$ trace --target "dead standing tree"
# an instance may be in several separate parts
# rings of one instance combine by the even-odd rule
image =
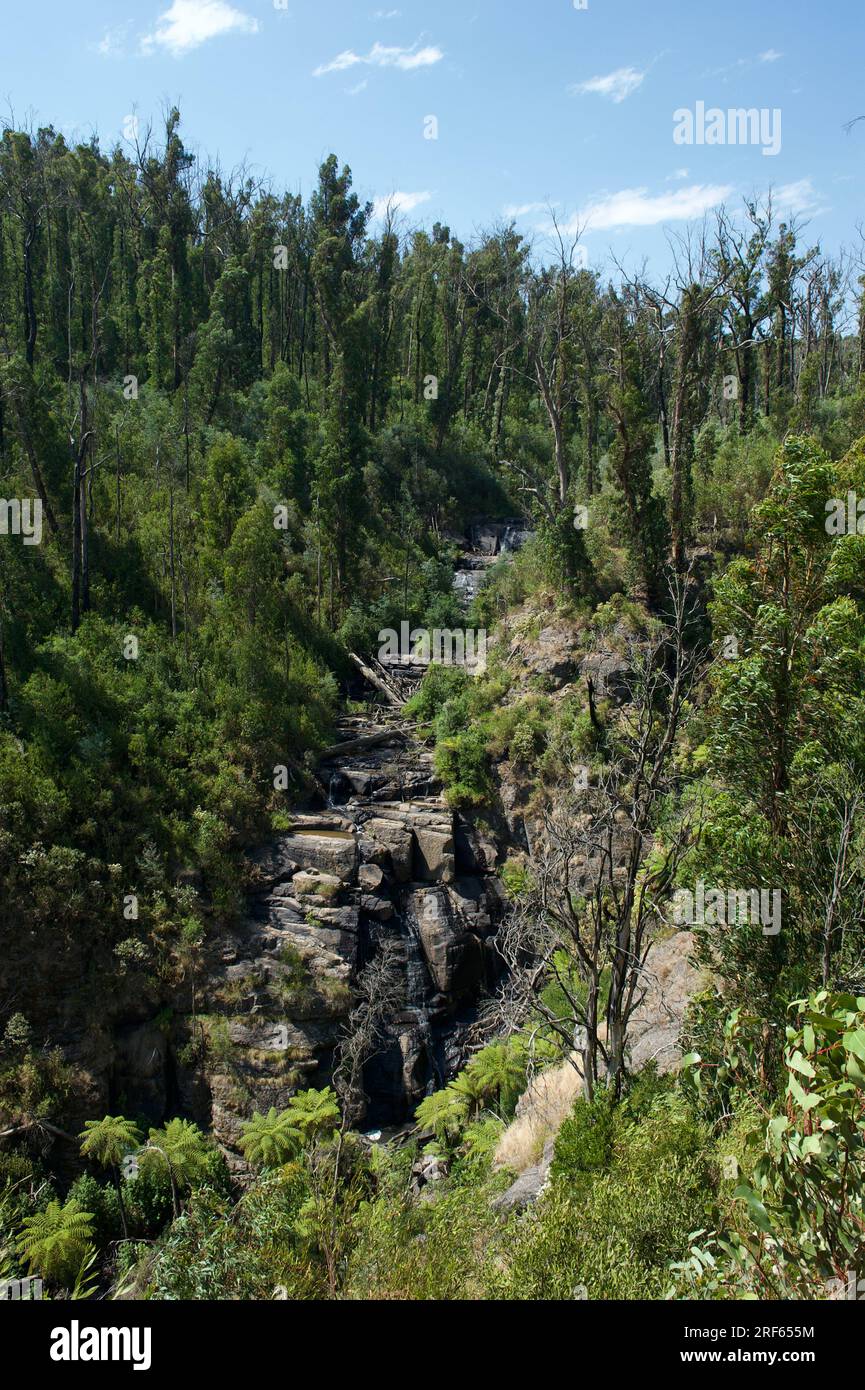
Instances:
[[[571,1054],[578,1054],[588,1098],[604,1073],[618,1096],[626,1076],[628,1026],[645,993],[653,933],[684,853],[698,832],[690,813],[673,826],[661,826],[665,802],[678,783],[673,754],[685,707],[705,658],[689,641],[691,619],[688,576],[669,575],[670,622],[654,636],[629,643],[630,698],[610,731],[611,757],[595,784],[580,794],[567,796],[544,815],[530,863],[531,887],[501,927],[497,944],[509,970],[500,1001],[512,1028],[540,1018]]]

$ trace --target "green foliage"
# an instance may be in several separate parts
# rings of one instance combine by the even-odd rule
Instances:
[[[74,1283],[82,1267],[90,1257],[93,1232],[93,1216],[80,1208],[73,1198],[62,1204],[57,1200],[50,1201],[44,1210],[26,1218],[23,1222],[17,1244],[30,1272],[37,1273],[57,1286],[68,1287]]]
[[[106,1116],[102,1121],[85,1121],[85,1129],[81,1136],[81,1151],[103,1167],[118,1168],[125,1156],[137,1149],[143,1137],[135,1124],[121,1116]]]
[[[137,155],[8,127],[0,140],[0,466],[6,495],[43,500],[43,544],[4,544],[0,577],[0,861],[4,941],[0,972],[0,1124],[21,1152],[0,1154],[0,1274],[25,1262],[76,1298],[89,1295],[96,1273],[92,1250],[130,1232],[118,1270],[153,1239],[137,1273],[158,1298],[570,1296],[583,1283],[592,1297],[660,1297],[672,1259],[685,1286],[710,1296],[815,1292],[856,1264],[861,1237],[862,903],[865,899],[865,537],[826,533],[826,501],[865,491],[861,340],[843,332],[841,271],[753,205],[735,228],[722,218],[704,270],[718,286],[683,285],[675,302],[638,283],[610,288],[568,261],[539,265],[513,226],[464,245],[442,223],[405,241],[358,198],[350,168],[328,155],[309,199],[228,183],[214,166],[195,178],[176,109]],[[520,672],[508,645],[493,642],[486,674],[434,666],[404,713],[424,726],[449,805],[495,822],[501,763],[528,786],[527,825],[577,762],[610,769],[622,751],[612,697],[587,708],[581,660],[646,637],[664,606],[670,541],[691,587],[708,606],[714,641],[737,637],[738,659],[715,662],[679,736],[649,866],[684,813],[699,827],[676,882],[784,887],[784,930],[769,939],[755,925],[697,924],[696,954],[714,983],[692,1007],[686,1029],[696,1050],[679,1089],[645,1074],[617,1107],[606,1090],[577,1105],[559,1133],[549,1191],[522,1217],[490,1208],[505,1178],[489,1174],[495,1146],[525,1084],[529,1059],[518,1040],[492,1042],[416,1113],[451,1161],[450,1176],[419,1202],[409,1196],[411,1152],[368,1154],[345,1129],[333,1090],[306,1090],[247,1121],[239,1147],[263,1175],[238,1199],[216,1147],[185,1117],[150,1130],[137,1177],[121,1183],[118,1168],[142,1136],[123,1115],[87,1119],[80,1149],[115,1185],[82,1175],[62,1203],[50,1182],[50,1149],[88,1083],[51,1039],[109,1033],[145,1003],[186,1068],[209,1062],[239,1080],[226,1019],[216,1013],[194,1029],[203,968],[245,906],[247,853],[317,789],[314,767],[356,673],[347,653],[375,654],[383,628],[493,626],[524,603],[538,633],[550,612],[573,622],[571,689],[549,673]],[[468,523],[523,510],[536,534],[516,557],[499,557],[469,614],[454,593],[453,570]],[[284,952],[270,990],[283,1012],[346,1009],[348,986],[315,982],[304,959]],[[564,1017],[583,986],[561,952],[543,1001]],[[717,1170],[724,1144],[752,1174],[737,1195]],[[527,897],[533,867],[510,861],[501,876],[511,900]],[[722,388],[733,363],[739,392],[734,408]],[[808,998],[785,1036],[787,1000]],[[576,505],[589,508],[589,532],[574,526]],[[531,1061],[555,1051],[541,1034]],[[69,446],[87,482],[76,490]]]
[[[285,1163],[298,1145],[301,1138],[301,1131],[292,1121],[291,1113],[287,1111],[279,1112],[272,1106],[265,1116],[256,1110],[250,1120],[244,1123],[239,1145],[245,1157],[253,1166],[264,1168],[275,1167]]]
[[[493,1296],[520,1299],[611,1299],[644,1300],[663,1297],[669,1282],[667,1263],[688,1249],[688,1238],[705,1209],[709,1177],[706,1156],[709,1135],[678,1096],[660,1091],[637,1119],[624,1107],[611,1116],[608,1100],[595,1100],[598,1110],[577,1112],[556,1153],[556,1164],[550,1189],[538,1201],[504,1247],[492,1285]]]
[[[865,999],[823,991],[790,1006],[795,1018],[786,1030],[784,1099],[752,1137],[763,1149],[749,1180],[741,1182],[734,1192],[740,1209],[731,1214],[731,1226],[705,1239],[706,1231],[697,1233],[687,1259],[677,1264],[675,1272],[683,1288],[702,1297],[824,1298],[833,1286],[844,1288],[863,1275],[862,1250],[865,1180],[865,1125],[862,1118],[865,1095]],[[722,1077],[715,1068],[708,1071],[698,1053],[685,1060],[694,1086],[749,1085],[741,1054],[749,1048],[732,1020]]]
[[[614,1124],[614,1097],[608,1088],[599,1088],[590,1103],[581,1097],[576,1103],[573,1114],[564,1121],[557,1136],[551,1173],[554,1179],[560,1178],[575,1181],[584,1174],[606,1169],[611,1158]]]

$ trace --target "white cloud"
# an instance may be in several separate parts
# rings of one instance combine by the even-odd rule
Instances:
[[[95,46],[101,56],[109,59],[120,58],[125,54],[125,42],[128,28],[128,24],[115,26],[106,30],[101,41]]]
[[[141,41],[142,53],[149,54],[156,49],[165,49],[175,57],[180,57],[213,38],[232,32],[258,33],[259,25],[257,20],[235,8],[226,0],[172,0],[172,4],[158,20],[155,31],[143,37]]]
[[[353,87],[346,89],[347,95],[354,96],[359,94],[368,88],[368,79],[363,79]]]
[[[386,214],[389,207],[396,212],[409,213],[419,206],[429,201],[433,195],[428,191],[418,192],[395,192],[389,195],[379,197],[374,200],[373,213],[374,219],[381,220]]]
[[[522,204],[507,204],[503,209],[503,216],[510,220],[524,217],[531,214],[548,210],[550,205],[545,202],[530,202]]]
[[[689,169],[685,167],[682,167],[677,169],[667,177],[666,182],[680,181],[687,178],[689,175]]]
[[[444,57],[443,51],[436,46],[428,46],[418,49],[416,44],[410,48],[383,45],[376,42],[367,55],[360,55],[351,50],[345,50],[329,62],[321,65],[312,74],[317,77],[336,71],[343,71],[361,64],[378,67],[395,67],[403,71],[407,71],[436,64]]]
[[[572,90],[579,94],[596,94],[609,98],[616,103],[620,103],[640,87],[646,74],[632,67],[624,67],[603,76],[596,76],[584,82],[575,85]]]
[[[653,196],[644,188],[628,189],[594,198],[573,220],[573,229],[585,227],[588,232],[627,226],[652,226],[668,222],[695,219],[730,197],[734,190],[731,185],[694,185]]]
[[[821,205],[821,198],[809,177],[799,180],[779,187],[772,192],[773,203],[781,212],[794,214],[826,210]]]
[[[385,10],[379,9],[371,16],[375,20],[380,21],[393,19],[401,17],[402,12],[398,9]]]
[[[760,63],[774,63],[783,57],[783,53],[776,50],[773,47],[758,55]]]

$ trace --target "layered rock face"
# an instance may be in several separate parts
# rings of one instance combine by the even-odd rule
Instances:
[[[256,886],[247,920],[222,943],[221,959],[208,987],[208,1008],[235,1015],[226,1027],[210,1015],[206,1068],[214,1132],[232,1146],[251,1110],[284,1105],[296,1086],[326,1084],[351,1005],[351,982],[385,936],[394,938],[401,984],[384,1043],[366,1067],[367,1124],[400,1123],[425,1094],[443,1084],[461,1063],[465,1035],[483,990],[493,984],[499,968],[493,939],[501,908],[494,871],[497,848],[445,806],[433,777],[430,754],[412,744],[396,726],[388,740],[369,751],[334,757],[321,770],[332,804],[323,812],[295,816],[290,827],[255,856]],[[345,727],[351,743],[371,731]]]

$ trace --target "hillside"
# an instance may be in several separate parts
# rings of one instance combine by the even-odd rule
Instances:
[[[546,260],[510,222],[463,243],[447,225],[410,232],[356,196],[351,170],[329,155],[307,200],[192,157],[173,108],[160,134],[113,146],[7,125],[0,148],[0,1283],[41,1279],[50,1300],[828,1300],[865,1274],[865,503],[865,282],[763,203],[750,202],[674,253],[667,280],[590,270],[563,234]]]

